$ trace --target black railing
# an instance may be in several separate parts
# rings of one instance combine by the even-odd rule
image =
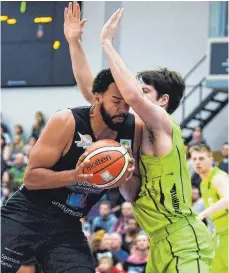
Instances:
[[[180,104],[182,108],[182,122],[185,118],[186,110],[186,100],[197,90],[199,90],[199,103],[201,103],[202,99],[202,93],[203,87],[205,80],[205,78],[203,78],[199,83],[193,86],[187,85],[186,84],[186,88],[188,87],[192,87],[192,88],[188,93],[188,94],[183,97],[181,102]],[[183,78],[185,82],[186,81],[198,67],[206,60],[207,56],[208,55],[204,55],[187,73]]]
[[[199,103],[201,103],[202,99],[202,90],[204,85],[205,79],[204,77],[199,83],[194,86],[193,87],[188,93],[188,94],[183,97],[181,101],[180,105],[182,108],[182,121],[184,120],[186,112],[186,100],[197,90],[199,90]]]
[[[208,55],[205,55],[193,66],[183,78],[185,81],[186,81],[191,74],[204,62],[207,56]]]

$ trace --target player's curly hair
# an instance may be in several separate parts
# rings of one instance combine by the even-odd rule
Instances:
[[[169,102],[167,108],[167,112],[170,114],[174,112],[177,108],[178,107],[184,92],[185,88],[185,84],[183,79],[181,75],[177,72],[168,70],[167,68],[158,68],[160,69],[150,70],[146,70],[138,73],[137,75],[137,79],[143,82],[148,85],[150,85],[156,89],[158,95],[157,98],[158,100],[162,95],[167,94],[169,95]]]
[[[108,87],[110,84],[115,82],[110,69],[105,69],[101,71],[100,71],[95,78],[93,83],[92,92],[95,93],[105,93],[107,91]]]

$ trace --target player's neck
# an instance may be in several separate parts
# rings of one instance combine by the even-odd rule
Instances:
[[[211,168],[200,174],[199,175],[202,180],[206,180],[208,177],[213,168],[212,166]]]

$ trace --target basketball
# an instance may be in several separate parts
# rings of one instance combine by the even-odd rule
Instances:
[[[89,180],[94,184],[101,188],[112,188],[117,187],[125,182],[128,175],[128,171],[127,170],[129,166],[129,154],[127,150],[117,142],[113,140],[101,140],[94,143],[85,151],[89,153],[85,159],[86,160],[90,160],[90,163],[84,167],[83,173],[88,174],[93,174],[93,177]]]

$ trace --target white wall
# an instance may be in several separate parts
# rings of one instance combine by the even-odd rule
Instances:
[[[99,2],[84,2],[83,17],[88,19],[83,36],[83,45],[94,74],[98,72],[107,64],[99,40],[99,35],[107,15],[112,13],[119,5],[125,8],[120,30],[115,44],[130,69],[134,73],[146,69],[163,66],[177,70],[184,76],[206,52],[208,33],[208,24],[209,2],[161,2],[163,1],[135,2],[126,1],[122,2]],[[17,123],[22,123],[25,127],[29,133],[34,117],[35,110],[42,110],[48,117],[57,110],[62,108],[86,105],[86,103],[79,91],[76,87],[62,87],[60,88],[26,88],[2,90],[2,111],[4,115],[4,119],[12,126]],[[223,123],[221,130],[216,129],[221,119],[227,121],[227,108],[207,126],[205,136],[214,149],[218,149],[221,144],[227,136],[228,126],[228,122]],[[203,76],[207,75],[207,68],[205,63],[197,70],[187,82],[187,84],[196,84]],[[178,110],[174,115],[179,121],[182,113]],[[196,105],[194,99],[189,105]]]
[[[184,75],[206,54],[206,43],[208,35],[208,2],[177,2],[159,1],[143,2],[141,1],[133,2],[123,1],[124,15],[121,27],[121,40],[120,51],[130,69],[135,73],[142,70],[158,67],[158,66],[171,68],[178,71]],[[203,66],[199,74],[194,75],[194,79],[190,79],[189,83],[195,84],[202,75],[206,73],[206,68]]]

